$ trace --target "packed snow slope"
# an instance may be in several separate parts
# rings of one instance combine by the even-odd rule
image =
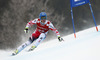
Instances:
[[[63,37],[63,38],[65,41],[60,42],[56,39],[49,41],[45,43],[40,44],[35,50],[31,52],[27,52],[27,51],[30,47],[30,46],[26,48],[17,55],[15,56],[11,56],[12,51],[7,52],[6,50],[6,52],[2,51],[0,53],[0,60],[100,60],[100,26],[98,26],[99,30],[98,33],[95,28],[95,27],[84,30],[76,33],[77,37],[78,38],[74,38],[74,35],[73,34],[66,36]]]

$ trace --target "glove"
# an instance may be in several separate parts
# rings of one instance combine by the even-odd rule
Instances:
[[[61,41],[59,42],[64,41],[63,38],[62,39],[59,35],[58,40]]]
[[[27,33],[28,33],[28,27],[25,27],[24,32]]]

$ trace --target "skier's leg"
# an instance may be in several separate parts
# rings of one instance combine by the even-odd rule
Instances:
[[[28,50],[30,51],[35,49],[46,37],[46,34],[45,33],[41,33],[39,37],[34,43],[33,46]]]
[[[32,41],[30,37],[28,41],[27,41],[17,48],[18,51],[20,52],[21,51],[26,47],[32,43]]]
[[[13,54],[12,52],[12,55],[16,55],[17,54],[21,51],[26,47],[31,44],[34,40],[33,41],[30,37],[29,40],[17,48],[14,52]]]
[[[42,33],[41,33],[39,37],[33,45],[37,47],[46,37],[46,34]]]

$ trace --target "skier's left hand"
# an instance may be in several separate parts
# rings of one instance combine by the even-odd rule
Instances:
[[[58,40],[61,41],[59,42],[64,41],[63,38],[62,39],[59,35]]]

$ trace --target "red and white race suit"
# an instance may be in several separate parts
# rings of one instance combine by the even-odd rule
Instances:
[[[59,32],[57,30],[50,21],[46,20],[45,25],[42,25],[40,21],[40,19],[35,19],[27,23],[26,27],[29,27],[33,25],[34,24],[38,25],[37,26],[36,30],[35,31],[32,35],[32,37],[37,38],[39,37],[41,33],[45,33],[47,36],[47,34],[49,30],[49,29],[55,32],[57,36],[60,36]]]

